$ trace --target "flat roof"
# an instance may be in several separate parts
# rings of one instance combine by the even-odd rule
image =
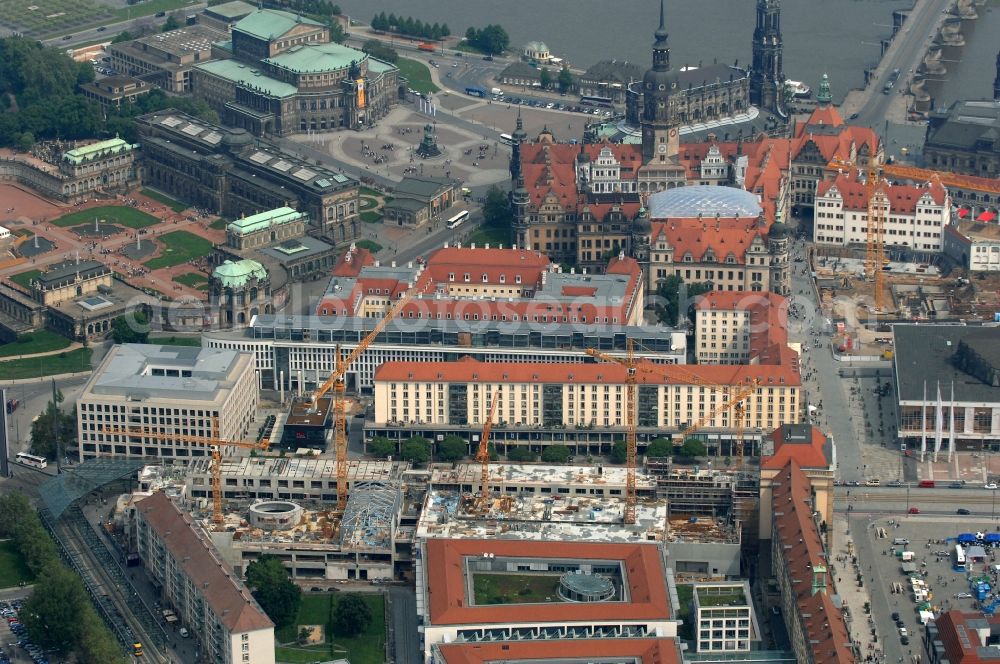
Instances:
[[[893,325],[894,355],[893,363],[896,376],[897,394],[900,402],[925,402],[924,388],[926,384],[926,402],[936,402],[939,385],[942,399],[950,402],[952,385],[954,388],[954,398],[956,402],[1000,403],[1000,389],[959,368],[953,360],[961,342],[966,341],[988,356],[990,348],[1000,350],[1000,327],[990,327],[951,325]],[[994,358],[993,364],[994,370],[1000,369],[1000,358]]]
[[[271,257],[278,262],[283,265],[335,250],[334,246],[320,239],[308,235],[288,240],[270,247],[258,250],[262,253]]]
[[[188,400],[215,400],[221,391],[231,389],[234,385],[239,364],[248,364],[252,354],[233,350],[141,344],[120,344],[112,347],[105,359],[91,377],[84,391],[84,395],[97,397],[106,396],[125,397],[131,400],[141,400],[155,397]]]
[[[570,623],[585,621],[634,621],[651,620],[664,621],[670,619],[670,607],[666,590],[665,571],[658,544],[652,543],[609,544],[605,543],[557,542],[525,542],[513,540],[432,539],[425,542],[426,554],[425,558],[430,624],[438,625]],[[522,604],[470,606],[467,597],[466,559],[481,557],[485,552],[503,558],[538,559],[619,561],[625,571],[626,600],[613,602],[556,602],[544,604]]]
[[[227,38],[227,34],[223,31],[204,25],[184,26],[174,30],[142,37],[126,44],[133,46],[137,43],[146,44],[177,56],[210,50],[213,43]]]
[[[202,13],[207,14],[214,14],[227,19],[238,19],[246,16],[256,10],[255,6],[241,0],[231,0],[231,1],[204,8]]]
[[[260,39],[269,39],[281,36],[286,33],[297,25],[302,24],[319,28],[324,26],[321,23],[294,13],[276,10],[260,8],[239,21],[233,28],[234,31],[239,31]]]

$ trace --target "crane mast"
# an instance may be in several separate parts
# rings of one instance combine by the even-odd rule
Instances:
[[[483,426],[479,445],[476,457],[477,461],[481,463],[481,484],[480,493],[476,500],[475,508],[477,512],[484,513],[488,511],[489,497],[489,452],[488,443],[493,421],[497,410],[501,390],[497,388],[492,397],[488,416]]]

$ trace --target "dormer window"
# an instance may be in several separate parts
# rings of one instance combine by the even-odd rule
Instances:
[[[515,275],[515,283],[517,284],[521,284],[521,275]]]
[[[468,283],[471,281],[471,277],[470,273],[464,273],[464,282]]]
[[[488,277],[488,273],[483,273],[482,276],[482,282],[484,283],[488,283],[489,279]]]
[[[500,274],[502,275],[499,275],[499,283],[503,284],[506,283],[506,278],[504,274]]]
[[[455,274],[453,273],[449,273],[448,276],[448,281],[450,282],[454,282],[455,278]]]

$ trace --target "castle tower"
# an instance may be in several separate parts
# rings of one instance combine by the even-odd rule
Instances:
[[[825,107],[830,105],[832,101],[832,95],[828,76],[825,72],[822,76],[816,98],[819,105]]]
[[[753,36],[750,87],[750,99],[751,103],[768,110],[778,111],[783,105],[784,82],[782,46],[782,39],[780,27],[780,0],[757,0],[756,9],[756,26]]]
[[[998,52],[996,66],[996,76],[994,82],[994,100],[1000,101],[1000,52]]]
[[[520,146],[527,141],[527,134],[523,126],[520,108],[519,107],[516,122],[516,127],[512,135],[512,147],[511,158],[509,167],[512,183],[516,185],[517,180],[521,171],[520,161],[521,157],[520,152]]]
[[[670,98],[672,91],[676,89],[676,78],[670,71],[670,52],[665,21],[664,0],[660,0],[660,23],[654,34],[655,39],[652,49],[653,66],[643,76],[643,105],[641,121],[643,164],[655,161],[665,162],[679,154],[679,134],[676,122],[672,116]]]
[[[513,191],[511,195],[511,203],[513,214],[512,224],[514,237],[514,243],[519,247],[528,247],[528,209],[530,201],[529,193],[526,187],[522,173],[518,173]]]

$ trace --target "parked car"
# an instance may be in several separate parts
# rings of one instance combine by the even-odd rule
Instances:
[[[956,514],[961,515],[970,515],[971,511],[969,509],[965,508],[959,508],[956,510]]]
[[[910,507],[908,511],[909,514],[919,514],[921,510],[917,507]]]
[[[967,592],[959,592],[954,595],[955,600],[956,599],[970,599],[972,598],[972,594]]]
[[[984,485],[984,489],[989,490],[996,490],[998,487],[997,483],[993,482],[991,482]]]
[[[897,621],[900,619],[900,615],[898,612],[895,612],[891,613],[891,618],[893,621]]]
[[[905,646],[909,644],[910,641],[908,636],[904,635],[902,635],[900,639],[900,643]]]

